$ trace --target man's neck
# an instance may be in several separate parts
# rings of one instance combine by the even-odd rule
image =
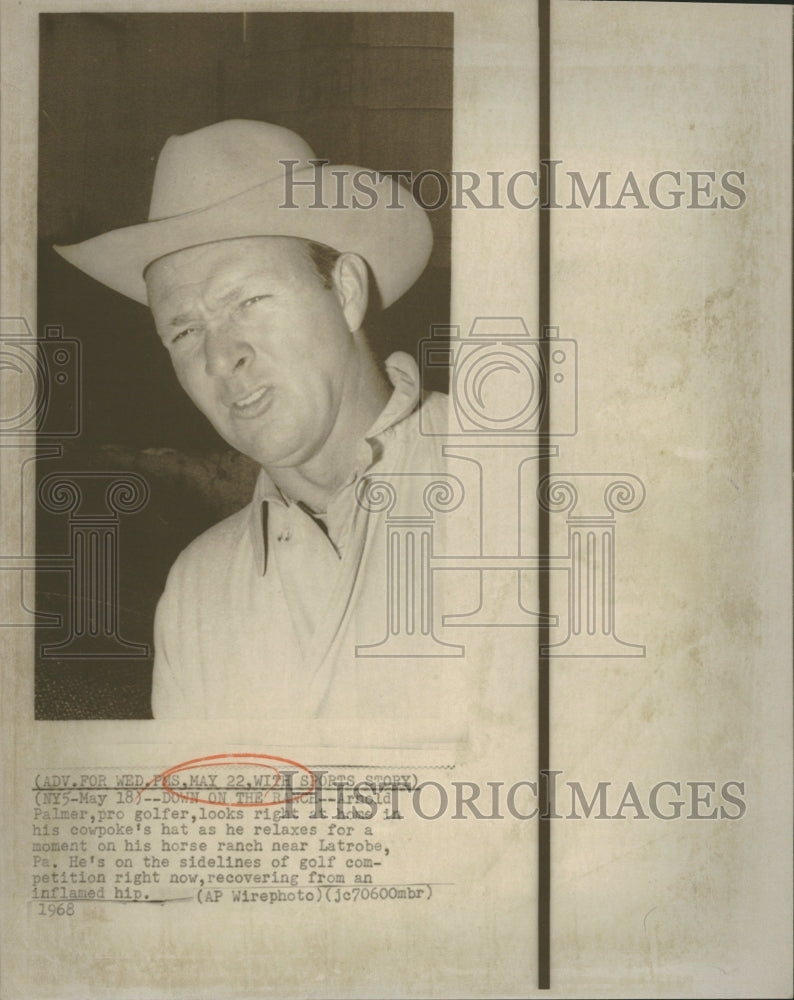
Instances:
[[[300,466],[276,468],[267,470],[273,482],[285,497],[294,502],[304,503],[313,511],[321,514],[326,511],[331,500],[354,474],[358,448],[368,430],[385,407],[389,397],[389,385],[373,358],[368,355],[358,369],[341,407],[337,424],[319,454]]]

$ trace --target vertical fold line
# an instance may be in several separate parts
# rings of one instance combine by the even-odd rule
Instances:
[[[538,730],[539,808],[537,938],[538,989],[550,989],[551,983],[551,820],[549,811],[547,775],[550,769],[550,680],[548,650],[550,639],[550,572],[548,558],[550,554],[550,513],[538,504],[538,551],[541,558],[539,576],[539,606],[541,626],[538,631]],[[543,164],[551,158],[550,85],[550,0],[537,0],[539,33],[538,114],[539,181],[538,324],[543,375],[544,400],[539,428],[539,478],[541,482],[550,472],[549,444],[551,429],[551,385],[549,377],[550,348],[546,333],[551,324],[550,301],[550,216],[548,193],[548,173]]]

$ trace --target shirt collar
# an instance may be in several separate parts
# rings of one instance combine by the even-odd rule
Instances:
[[[401,422],[415,410],[420,400],[421,390],[420,374],[416,361],[407,353],[399,351],[390,355],[385,363],[386,373],[393,387],[393,391],[385,407],[364,435],[357,448],[355,468],[351,479],[361,475],[379,459],[382,452],[382,437],[392,428]],[[265,570],[267,559],[267,512],[262,505],[273,502],[286,506],[289,502],[272,480],[266,470],[262,468],[256,483],[250,513],[250,530],[257,563]]]
[[[414,410],[419,402],[421,391],[419,370],[415,359],[404,352],[395,352],[385,361],[385,369],[394,391],[384,409],[365,434],[365,440],[375,439],[386,430],[400,422]]]

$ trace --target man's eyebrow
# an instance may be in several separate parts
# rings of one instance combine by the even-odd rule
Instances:
[[[194,322],[191,316],[187,314],[179,314],[170,321],[169,326],[175,327],[180,326]]]
[[[226,305],[241,295],[243,290],[241,285],[237,285],[221,296],[219,300],[222,305]]]
[[[222,295],[218,300],[219,304],[224,306],[228,304],[241,294],[241,290],[240,286],[236,286]],[[191,314],[181,313],[171,319],[169,325],[173,327],[191,323],[196,321],[195,317]]]
[[[241,297],[245,292],[245,283],[249,278],[259,276],[255,273],[246,277],[242,284],[237,284],[217,298],[217,302],[223,306],[227,305]],[[196,318],[191,314],[185,313],[179,313],[170,320],[168,324],[171,327],[175,327],[196,322]]]

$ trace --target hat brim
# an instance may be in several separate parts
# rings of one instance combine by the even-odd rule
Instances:
[[[372,270],[384,308],[403,295],[425,269],[432,247],[432,230],[426,213],[396,180],[352,165],[326,166],[295,171],[288,191],[283,178],[276,178],[209,207],[108,232],[83,242],[53,248],[66,260],[109,287],[145,305],[148,300],[143,272],[156,259],[183,249],[217,241],[255,236],[290,236],[326,244],[341,252],[354,252],[364,258]]]

